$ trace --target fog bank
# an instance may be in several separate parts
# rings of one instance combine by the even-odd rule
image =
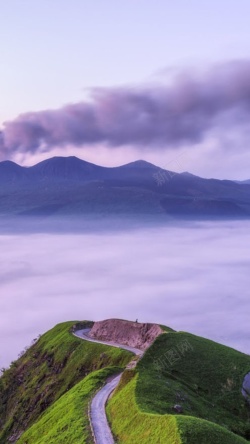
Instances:
[[[11,234],[0,235],[0,367],[8,365],[33,338],[60,322],[67,320],[85,319],[98,320],[114,317],[165,324],[177,330],[185,330],[213,339],[249,353],[250,349],[249,343],[250,325],[249,321],[250,303],[249,295],[250,279],[249,271],[250,259],[249,249],[250,231],[250,222],[223,222],[217,223],[188,223],[175,227],[171,225],[124,231],[91,232],[72,234],[35,233]]]

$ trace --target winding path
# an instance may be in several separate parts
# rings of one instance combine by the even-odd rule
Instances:
[[[110,381],[105,384],[96,394],[92,400],[90,407],[90,418],[92,430],[94,435],[94,439],[96,444],[114,444],[114,440],[107,420],[105,408],[106,403],[110,395],[119,383],[122,374],[119,374]],[[73,334],[78,338],[92,342],[95,342],[124,349],[130,351],[136,355],[141,356],[143,355],[143,351],[136,348],[125,345],[112,342],[102,341],[93,339],[88,336],[90,329],[82,329],[76,330]]]

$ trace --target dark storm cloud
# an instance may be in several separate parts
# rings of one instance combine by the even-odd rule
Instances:
[[[0,145],[2,154],[7,156],[17,152],[27,152],[48,151],[57,146],[71,145],[75,146],[92,145],[99,143],[104,143],[111,147],[119,147],[127,144],[145,148],[154,146],[177,147],[203,141],[211,130],[233,128],[239,129],[242,124],[248,127],[250,112],[250,61],[237,61],[219,65],[201,75],[189,74],[177,74],[171,83],[160,84],[143,88],[129,88],[93,89],[89,101],[68,105],[56,110],[47,110],[22,114],[13,121],[5,122],[3,131],[0,135]]]

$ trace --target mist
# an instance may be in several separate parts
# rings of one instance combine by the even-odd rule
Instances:
[[[0,367],[7,366],[17,357],[19,352],[36,337],[59,322],[84,319],[99,320],[113,317],[134,320],[138,318],[139,322],[155,322],[167,325],[177,330],[184,330],[210,338],[248,353],[250,349],[249,343],[250,325],[249,321],[250,303],[249,295],[250,281],[249,269],[250,261],[249,246],[250,234],[250,221],[232,222],[188,222],[175,226],[169,223],[164,226],[135,227],[128,230],[121,229],[112,231],[112,226],[103,231],[89,230],[74,233],[66,232],[58,234],[53,232],[6,234],[0,234],[0,287],[1,291],[0,306]]]

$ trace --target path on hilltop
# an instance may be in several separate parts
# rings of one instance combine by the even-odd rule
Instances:
[[[122,373],[121,373],[105,384],[96,394],[92,400],[90,407],[90,420],[93,433],[96,444],[114,444],[114,440],[108,422],[106,415],[105,406],[108,399],[110,395],[117,386],[120,380]],[[80,329],[73,332],[75,336],[83,340],[94,342],[123,349],[127,350],[133,353],[137,356],[143,356],[143,351],[136,348],[121,344],[93,339],[88,336],[90,329]]]

